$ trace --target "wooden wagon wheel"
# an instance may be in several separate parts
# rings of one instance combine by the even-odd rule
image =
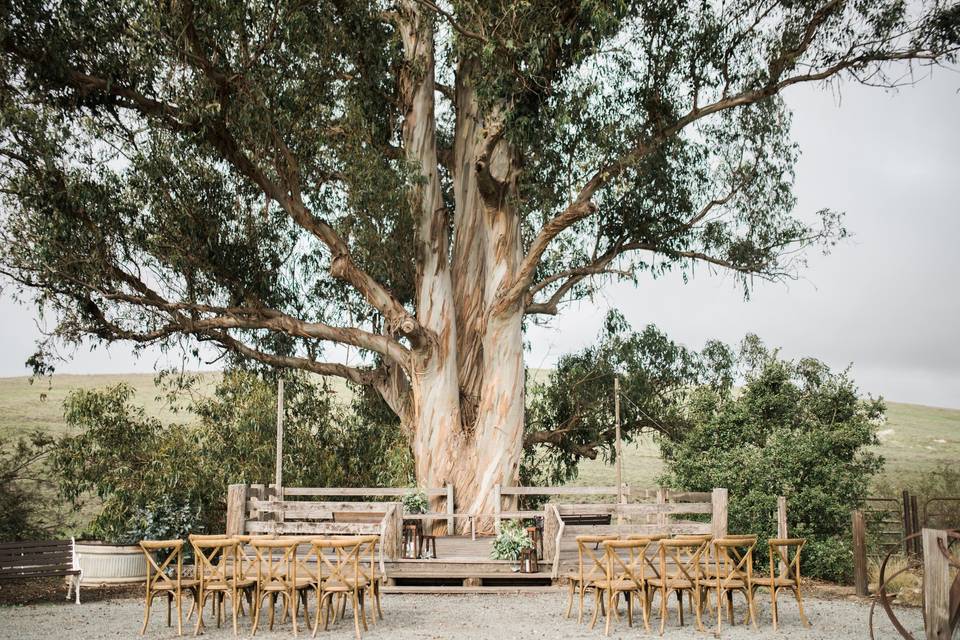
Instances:
[[[880,603],[894,627],[905,640],[916,640],[914,636],[907,630],[899,620],[893,610],[887,587],[895,578],[903,573],[912,569],[923,569],[923,563],[914,558],[908,557],[908,565],[886,578],[886,566],[892,555],[902,547],[903,543],[919,537],[922,533],[916,533],[903,538],[900,545],[888,552],[881,564],[878,581],[880,585],[877,594]],[[956,630],[960,622],[960,573],[950,589],[951,594],[959,594],[951,598],[951,611],[950,622],[951,630]],[[942,541],[938,541],[939,551],[944,554],[949,564],[960,569],[960,560],[953,557],[948,548],[943,545]],[[869,619],[869,631],[871,640],[875,640],[873,620],[877,599],[871,604]],[[950,530],[946,532],[948,540],[960,541],[960,530]]]

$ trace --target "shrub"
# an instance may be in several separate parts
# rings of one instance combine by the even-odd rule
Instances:
[[[15,439],[0,439],[0,540],[7,541],[56,537],[61,532],[66,522],[65,516],[54,498],[55,494],[46,459],[54,444],[52,437],[39,432]]]
[[[868,450],[877,443],[876,426],[883,414],[882,401],[861,400],[847,371],[835,373],[818,360],[783,361],[752,337],[745,342],[740,359],[747,365],[745,385],[740,393],[721,393],[714,389],[700,389],[690,405],[692,427],[674,440],[661,440],[661,448],[666,464],[665,485],[702,492],[715,487],[729,488],[729,531],[757,533],[761,541],[776,535],[776,500],[779,495],[787,496],[789,535],[808,538],[802,565],[804,574],[834,581],[848,581],[852,574],[852,556],[849,546],[850,511],[861,505],[873,475],[881,469],[883,460]]]

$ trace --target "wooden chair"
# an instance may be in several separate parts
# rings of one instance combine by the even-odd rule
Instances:
[[[801,538],[768,539],[769,553],[769,577],[753,577],[752,582],[752,591],[762,587],[770,589],[771,599],[771,611],[774,630],[778,629],[778,619],[777,596],[779,591],[784,588],[792,590],[798,603],[800,619],[805,626],[811,626],[804,612],[801,591],[800,561],[801,551],[807,540]],[[781,569],[778,576],[775,565],[775,557],[780,557]]]
[[[314,637],[319,629],[321,614],[324,619],[324,630],[328,629],[329,623],[334,608],[333,599],[350,597],[353,609],[355,633],[358,640],[361,636],[361,621],[364,630],[368,630],[365,613],[364,596],[368,587],[368,580],[361,568],[360,556],[364,543],[354,539],[316,539],[311,542],[318,560],[317,604],[316,617],[313,630]]]
[[[253,636],[257,632],[265,598],[270,598],[269,621],[269,630],[273,629],[277,596],[282,597],[285,613],[288,609],[291,613],[294,634],[298,632],[297,615],[297,570],[296,553],[300,541],[296,539],[266,539],[254,538],[249,542],[255,553],[257,566],[257,583],[253,614]]]
[[[592,589],[595,581],[604,579],[606,575],[606,567],[601,553],[596,552],[596,546],[610,540],[616,540],[618,536],[606,535],[583,535],[575,537],[578,549],[578,570],[567,575],[569,587],[568,607],[564,617],[570,618],[575,591],[578,595],[578,623],[582,623],[584,599],[587,590]]]
[[[658,590],[661,596],[660,611],[661,618],[659,634],[663,634],[668,613],[667,602],[671,592],[677,593],[679,625],[683,626],[683,592],[689,592],[694,604],[698,630],[703,631],[701,612],[701,572],[700,567],[701,557],[707,546],[706,542],[693,539],[664,539],[659,541],[659,566],[658,577],[647,580],[651,588]]]
[[[171,627],[171,604],[175,601],[178,615],[178,636],[182,634],[182,596],[184,591],[189,591],[196,602],[198,584],[197,580],[183,578],[182,548],[185,543],[181,540],[160,540],[154,541],[145,540],[138,543],[145,556],[147,568],[144,623],[139,635],[144,634],[148,626],[153,599],[158,595],[167,594],[167,625]],[[174,575],[170,575],[171,568]]]
[[[728,619],[734,625],[733,602],[733,594],[738,591],[742,592],[747,602],[748,610],[747,617],[756,630],[757,626],[753,599],[752,582],[753,553],[756,543],[756,536],[738,536],[738,537],[714,539],[712,543],[714,560],[713,580],[707,582],[708,587],[716,590],[716,600],[717,636],[721,633],[723,610],[722,602],[726,596]]]
[[[360,551],[361,561],[361,571],[367,582],[367,594],[372,605],[371,620],[375,623],[378,618],[383,619],[381,604],[381,578],[378,573],[378,563],[376,557],[376,549],[380,541],[380,535],[369,535],[355,538],[356,542],[362,546]],[[368,562],[362,562],[362,557],[367,554]]]
[[[650,540],[641,537],[627,540],[609,540],[604,542],[605,578],[595,582],[595,608],[591,628],[595,625],[602,598],[606,596],[605,635],[609,636],[611,619],[615,617],[619,619],[618,608],[618,600],[621,593],[625,596],[627,608],[628,626],[632,627],[633,617],[633,602],[635,598],[640,603],[645,630],[649,633],[649,616],[645,570],[648,561],[646,555]]]
[[[233,630],[237,635],[238,597],[237,581],[235,576],[238,542],[231,538],[209,538],[195,537],[191,542],[195,556],[196,576],[198,580],[197,613],[198,617],[195,629],[196,636],[204,626],[203,611],[208,596],[213,596],[213,610],[219,628],[223,621],[223,602],[228,595],[231,603]]]
[[[249,544],[253,539],[276,539],[274,535],[262,535],[258,536],[245,534],[231,536],[237,543],[236,563],[233,572],[237,585],[238,592],[243,595],[249,606],[252,615],[257,594],[258,581],[257,576],[257,564],[256,556]],[[242,598],[238,603],[240,615],[245,615]]]
[[[672,537],[673,539],[700,542],[705,544],[697,569],[701,582],[701,611],[705,608],[712,616],[712,611],[708,597],[709,593],[705,586],[715,577],[715,572],[713,558],[713,550],[710,543],[713,539],[713,534],[677,534]],[[693,598],[688,599],[688,611],[693,614]]]

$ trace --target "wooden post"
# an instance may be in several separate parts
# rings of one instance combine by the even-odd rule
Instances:
[[[946,549],[947,543],[946,531],[923,528],[922,533],[922,549],[924,558],[923,601],[926,636],[927,640],[950,640],[951,635],[950,622],[949,594],[951,579],[949,565],[947,559],[938,547],[940,541]]]
[[[787,504],[785,496],[778,496],[777,503],[777,538],[784,539],[788,538],[787,511]],[[779,572],[782,577],[786,577],[789,571],[788,560],[785,556],[785,553],[781,553],[778,560],[779,566]]]
[[[555,553],[557,553],[556,544],[556,537],[559,524],[554,515],[554,506],[548,503],[544,508],[543,542],[543,556],[542,561],[552,563]]]
[[[615,451],[616,461],[615,468],[617,491],[617,500],[618,504],[623,504],[622,475],[622,457],[621,434],[620,397],[620,392],[619,377],[614,377],[614,383],[615,405]],[[618,515],[618,524],[622,522],[622,515]]]
[[[920,514],[918,506],[918,497],[912,493],[911,498],[911,516],[913,521],[912,526],[913,533],[920,533],[926,524],[921,522]],[[919,557],[923,554],[922,536],[918,536],[913,540],[914,548],[914,554]]]
[[[284,409],[284,383],[282,378],[278,380],[277,401],[276,443],[275,482],[277,500],[282,500],[282,467],[283,445],[283,437],[284,431],[283,427]]]
[[[725,488],[714,488],[712,492],[712,534],[714,538],[722,538],[727,535],[728,519],[728,490]]]
[[[903,489],[902,494],[902,515],[903,519],[904,551],[906,555],[911,555],[915,548],[911,540],[906,540],[910,535],[914,533],[913,528],[913,519],[910,512],[911,508],[911,503],[909,491]]]
[[[658,512],[655,517],[656,519],[656,524],[661,533],[666,533],[668,524],[668,515],[663,512]],[[663,505],[668,502],[668,490],[663,487],[658,487],[656,497],[656,504]]]
[[[501,513],[501,488],[500,484],[495,484],[493,489],[494,493],[494,518],[495,534],[500,535],[501,525],[500,515]]]
[[[227,507],[225,533],[230,536],[244,534],[247,496],[247,486],[244,484],[232,484],[228,486],[227,497]]]
[[[456,531],[455,529],[456,523],[454,516],[455,511],[454,498],[454,489],[452,484],[446,484],[446,510],[448,515],[447,522],[447,535],[455,535]]]
[[[865,534],[865,521],[863,512],[859,510],[853,510],[852,516],[853,555],[854,567],[854,579],[856,594],[859,596],[868,596],[869,592],[867,570],[867,564]]]

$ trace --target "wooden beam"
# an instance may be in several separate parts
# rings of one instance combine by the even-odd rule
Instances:
[[[454,492],[453,484],[446,484],[446,511],[448,515],[447,520],[447,535],[455,535],[456,532],[455,527],[455,520],[454,515],[455,511]]]
[[[786,496],[779,496],[777,500],[778,509],[777,510],[777,537],[780,539],[788,539],[787,512]],[[779,566],[779,572],[782,577],[786,577],[789,571],[788,562],[786,556],[786,550],[781,550],[781,557],[778,562]]]
[[[711,517],[712,533],[715,538],[722,538],[726,536],[728,532],[728,490],[725,488],[714,488],[712,494],[712,519]]]
[[[346,523],[324,522],[307,522],[295,521],[282,523],[247,520],[246,525],[247,531],[252,534],[265,533],[317,535],[371,535],[380,533],[381,527],[379,523]]]
[[[493,489],[494,493],[494,518],[495,534],[499,536],[501,528],[501,493],[502,489],[500,484],[495,484]]]
[[[615,375],[614,382],[615,408],[615,455],[616,457],[615,478],[617,489],[617,502],[622,504],[624,502],[622,490],[622,457],[621,434],[620,395],[619,377]],[[622,515],[617,517],[622,520]]]
[[[232,484],[228,486],[227,495],[227,508],[225,532],[228,535],[239,535],[244,534],[244,523],[246,519],[247,493],[247,485],[243,484]]]
[[[283,447],[284,427],[283,423],[284,417],[284,383],[282,378],[278,379],[277,400],[276,441],[275,481],[276,493],[276,500],[283,500],[282,465]]]
[[[852,516],[853,557],[854,565],[854,583],[856,594],[859,596],[864,597],[869,595],[865,533],[865,521],[863,512],[859,510],[853,510]]]
[[[285,497],[298,496],[337,496],[370,497],[405,496],[413,489],[407,488],[385,487],[363,487],[359,488],[339,487],[287,487],[284,491]],[[421,489],[429,496],[444,496],[448,493],[446,487],[436,487]]]
[[[551,487],[517,487],[501,486],[499,490],[501,495],[514,495],[518,496],[539,495],[569,496],[580,495],[618,495],[618,490],[616,486]]]
[[[947,548],[947,536],[944,530],[922,529],[922,544],[924,571],[923,590],[923,604],[926,636],[927,640],[950,640],[951,635],[950,622],[950,606],[949,597],[951,578],[948,560],[939,547]]]

